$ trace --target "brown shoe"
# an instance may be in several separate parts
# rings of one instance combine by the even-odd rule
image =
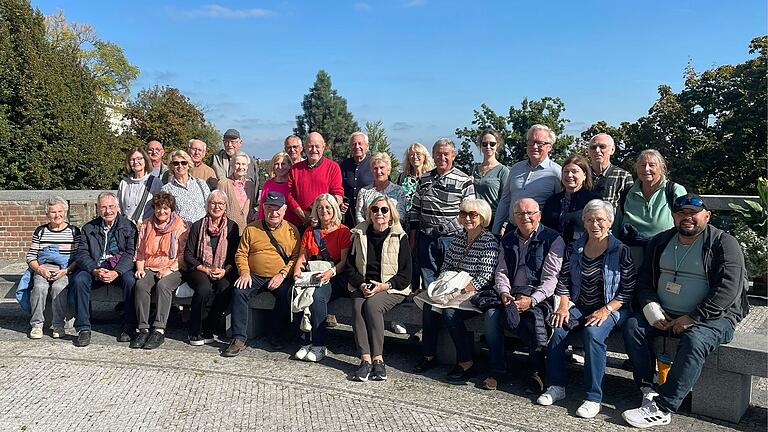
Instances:
[[[335,315],[329,314],[328,314],[326,318],[326,326],[329,327],[333,327],[337,326],[338,323]]]
[[[498,383],[496,379],[492,376],[487,376],[483,381],[480,386],[480,388],[487,390],[496,390],[498,385]]]
[[[233,339],[229,346],[220,354],[224,357],[234,357],[238,355],[242,351],[245,349],[246,345],[245,341],[238,339]]]

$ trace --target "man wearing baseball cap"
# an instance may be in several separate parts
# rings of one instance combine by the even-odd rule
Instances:
[[[719,346],[732,340],[736,324],[748,313],[746,268],[741,247],[733,236],[709,224],[711,214],[700,195],[690,193],[677,198],[673,205],[674,228],[654,236],[646,246],[643,263],[638,272],[637,295],[642,312],[630,318],[624,326],[625,345],[634,367],[634,380],[644,395],[640,408],[623,411],[623,417],[630,425],[641,428],[670,424],[672,412],[676,412],[683,400],[698,380],[707,356]],[[653,336],[670,334],[678,337],[677,351],[665,382],[654,388]]]
[[[291,274],[300,249],[299,244],[300,236],[296,227],[284,220],[286,208],[285,198],[281,193],[273,191],[267,193],[263,205],[265,215],[264,220],[257,220],[248,225],[242,235],[235,257],[235,263],[240,277],[235,281],[231,301],[232,341],[222,354],[225,358],[237,356],[246,346],[249,305],[249,298],[266,289],[276,297],[270,328],[270,344],[276,349],[282,349],[281,333],[286,327],[289,317],[290,290],[294,280],[286,276]]]
[[[232,176],[234,169],[234,165],[233,160],[235,156],[240,150],[242,143],[240,132],[235,129],[229,129],[224,133],[223,140],[223,149],[216,153],[212,157],[211,165],[216,175],[216,179],[221,180]],[[253,181],[258,186],[258,159],[252,157],[246,173],[246,179]]]

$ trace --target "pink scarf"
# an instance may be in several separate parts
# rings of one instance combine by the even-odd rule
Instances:
[[[216,269],[224,268],[228,246],[227,235],[227,218],[225,213],[221,218],[218,224],[214,225],[210,216],[206,215],[203,220],[198,238],[198,255],[205,265],[209,265]],[[220,237],[217,246],[216,251],[213,251],[210,243],[211,237]]]

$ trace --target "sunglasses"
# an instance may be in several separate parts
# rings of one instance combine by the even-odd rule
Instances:
[[[675,200],[673,207],[673,211],[676,212],[681,211],[683,206],[687,206],[688,205],[701,208],[706,209],[706,207],[702,199],[697,197],[680,197]]]
[[[172,164],[174,166],[187,166],[188,164],[188,162],[186,161],[172,161],[171,165]]]
[[[386,207],[373,206],[372,208],[371,206],[371,213],[373,214],[380,213],[383,215],[389,214],[388,213],[390,208]]]
[[[459,216],[460,218],[464,218],[468,217],[472,219],[478,218],[480,216],[478,212],[472,211],[466,212],[468,211],[461,211],[459,212]]]
[[[485,142],[481,142],[482,147],[488,148],[497,146],[497,142],[493,141],[483,141]]]

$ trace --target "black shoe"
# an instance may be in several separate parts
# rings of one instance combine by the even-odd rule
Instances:
[[[543,381],[537,372],[535,372],[530,375],[526,381],[525,392],[529,394],[542,394],[545,390]]]
[[[354,378],[356,381],[365,382],[369,379],[372,370],[372,366],[370,362],[366,361],[361,361],[360,365],[358,369],[354,374]]]
[[[273,349],[277,350],[281,350],[285,348],[284,342],[282,338],[278,336],[272,335],[274,336],[270,336],[268,342]]]
[[[464,382],[468,381],[470,377],[474,375],[475,371],[475,364],[466,369],[457,364],[447,375],[447,380],[451,382]]]
[[[383,361],[379,360],[374,360],[372,368],[372,374],[371,379],[375,381],[383,381],[387,380],[387,375],[385,365]]]
[[[147,340],[143,346],[143,349],[151,350],[157,348],[164,343],[164,333],[154,330],[149,336]]]
[[[131,337],[129,333],[124,331],[120,333],[121,334],[117,337],[117,341],[121,343],[129,342],[131,341]]]
[[[192,346],[202,346],[205,344],[205,340],[202,335],[196,334],[198,335],[190,335],[188,338],[189,344]]]
[[[422,373],[427,371],[433,368],[438,365],[438,363],[435,356],[429,360],[423,357],[414,367],[414,371],[418,373]]]
[[[135,349],[142,348],[147,341],[149,334],[148,330],[141,330],[130,343],[129,347],[133,349]]]
[[[83,330],[78,333],[77,337],[73,341],[74,346],[79,347],[85,347],[89,345],[91,341],[91,330]]]

